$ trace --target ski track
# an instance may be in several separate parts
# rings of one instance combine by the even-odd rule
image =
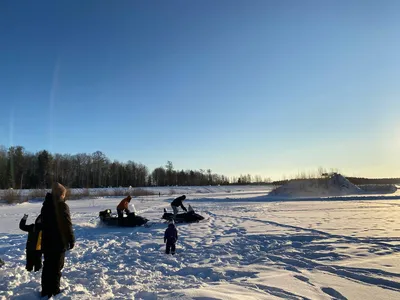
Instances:
[[[75,249],[67,254],[61,283],[64,292],[55,299],[202,299],[185,294],[191,291],[226,285],[233,289],[244,289],[254,294],[257,299],[283,298],[288,299],[351,299],[346,290],[318,281],[318,273],[338,277],[353,289],[369,288],[400,297],[400,274],[396,268],[391,272],[384,268],[354,267],[354,263],[376,262],[387,257],[398,258],[400,247],[390,243],[400,241],[400,237],[359,237],[330,233],[326,231],[293,224],[297,222],[299,218],[289,216],[281,221],[264,219],[283,209],[278,201],[271,203],[207,200],[189,202],[207,220],[193,224],[178,224],[179,238],[176,256],[164,255],[163,233],[167,225],[159,220],[164,207],[169,207],[168,199],[157,199],[134,203],[137,207],[144,206],[137,212],[155,222],[151,227],[128,228],[104,227],[98,224],[98,211],[111,207],[99,199],[87,204],[87,211],[80,211],[71,207],[72,217],[77,241]],[[40,273],[29,273],[24,270],[26,234],[0,233],[0,255],[6,262],[6,268],[0,269],[0,299],[32,299],[40,289]],[[293,290],[283,282],[288,278],[299,285],[300,290]],[[259,279],[266,274],[272,274],[266,279]],[[394,202],[393,209],[398,209],[398,205]],[[13,219],[18,218],[22,214],[16,214]],[[276,284],[280,277],[285,279]],[[6,217],[11,215],[1,214]]]

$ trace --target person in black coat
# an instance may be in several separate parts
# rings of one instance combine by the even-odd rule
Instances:
[[[186,213],[187,211],[187,210],[185,206],[184,207],[183,202],[186,198],[186,196],[184,195],[181,196],[173,200],[173,202],[171,204],[172,209],[174,214],[174,218],[175,218],[178,212],[178,207],[181,207]]]
[[[174,255],[176,250],[176,243],[178,239],[178,232],[173,221],[167,226],[169,227],[165,230],[164,239],[164,243],[166,243],[166,254],[170,254]]]
[[[75,240],[70,214],[69,206],[65,202],[66,191],[65,187],[58,183],[54,183],[52,187],[52,194],[47,194],[41,211],[42,219],[42,249],[44,256],[44,261],[42,277],[42,297],[47,295],[49,298],[60,293],[60,287],[61,271],[64,267],[65,251],[70,250],[74,248]]]
[[[22,230],[28,232],[28,236],[26,246],[26,270],[30,272],[34,269],[35,272],[39,271],[42,267],[42,262],[41,239],[41,234],[42,236],[41,227],[41,214],[37,217],[34,224],[26,225],[26,223],[28,216],[27,214],[24,214],[23,218],[20,220],[19,227]]]

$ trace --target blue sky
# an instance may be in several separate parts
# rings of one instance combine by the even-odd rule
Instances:
[[[250,173],[279,179],[303,171],[316,170],[319,166],[338,169],[348,175],[376,177],[381,176],[400,176],[400,86],[400,1],[228,1],[213,1],[0,1],[0,99],[1,103],[0,145],[20,145],[33,152],[44,149],[60,153],[91,153],[99,149],[112,159],[141,162],[152,169],[171,160],[177,169],[211,169],[215,172],[231,176]]]

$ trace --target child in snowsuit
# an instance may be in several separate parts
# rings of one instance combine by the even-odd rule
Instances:
[[[42,267],[42,262],[41,239],[42,234],[41,227],[41,215],[38,216],[34,224],[26,225],[26,223],[28,216],[27,214],[24,214],[23,218],[20,220],[19,227],[22,230],[28,232],[28,236],[26,246],[26,270],[31,271],[34,269],[35,272],[39,271]]]
[[[164,237],[164,243],[166,243],[166,254],[170,254],[170,251],[173,256],[175,254],[176,246],[176,242],[178,239],[178,234],[177,230],[173,221],[168,225],[168,227],[165,232]]]

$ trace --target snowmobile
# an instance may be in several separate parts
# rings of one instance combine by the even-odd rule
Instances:
[[[184,213],[180,213],[176,215],[175,219],[174,218],[174,214],[172,213],[168,213],[166,209],[164,207],[164,213],[162,217],[162,219],[169,221],[175,220],[174,221],[176,223],[189,223],[198,222],[205,219],[204,218],[204,217],[196,213],[195,212],[191,206],[189,204],[189,208],[188,211]]]
[[[118,216],[116,214],[112,214],[111,209],[106,209],[108,210],[100,211],[99,213],[99,217],[101,221],[101,223],[110,226],[132,227],[141,226],[146,224],[149,220],[143,217],[136,215],[136,213],[132,212],[127,215],[127,216],[122,218],[122,220],[118,220]]]

